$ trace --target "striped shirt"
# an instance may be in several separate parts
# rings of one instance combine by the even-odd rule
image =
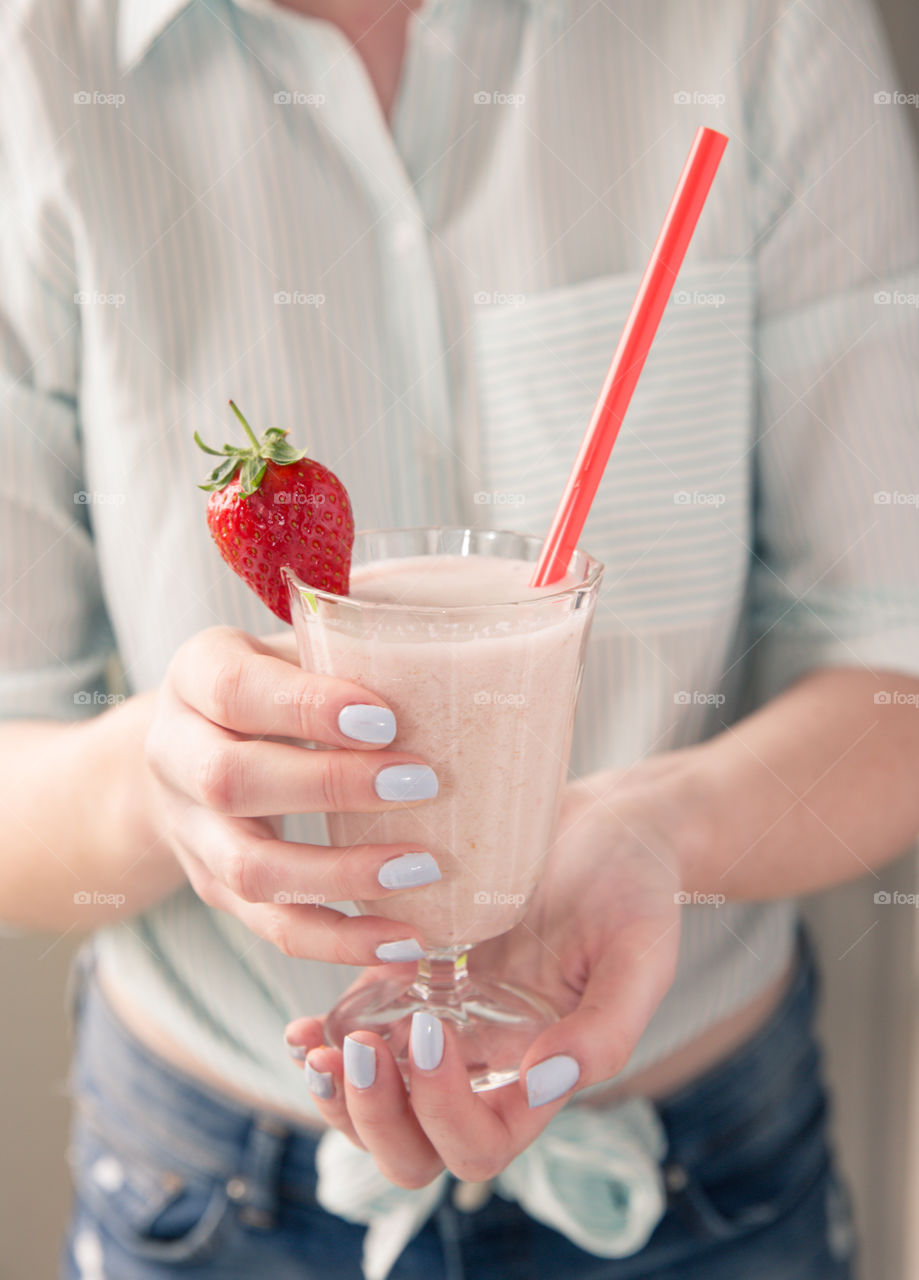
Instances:
[[[607,0],[428,0],[414,20],[390,128],[359,58],[335,26],[256,0],[20,0],[6,6],[0,101],[0,486],[0,710],[8,717],[81,718],[106,705],[105,666],[117,653],[131,692],[155,687],[179,644],[216,622],[264,632],[269,615],[225,567],[207,537],[194,432],[224,440],[230,394],[257,424],[286,426],[345,481],[361,527],[470,523],[544,533],[696,126],[708,122],[732,138],[582,542],[608,566],[588,657],[571,765],[577,776],[705,739],[815,667],[838,665],[919,673],[919,449],[919,204],[902,97],[871,11],[856,0]],[[293,1110],[312,1108],[281,1042],[287,1019],[328,1009],[356,972],[285,956],[185,889],[140,915],[103,927],[95,937],[102,967],[144,1012],[226,1079]],[[793,903],[688,905],[678,975],[626,1071],[646,1066],[753,999],[787,962],[792,948]],[[289,839],[325,841],[321,815],[288,820]]]

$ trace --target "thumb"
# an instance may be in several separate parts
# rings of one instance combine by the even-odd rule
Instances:
[[[612,1079],[626,1066],[639,1040],[674,979],[679,942],[679,918],[652,917],[634,921],[603,946],[589,974],[577,1009],[542,1033],[529,1048],[521,1065],[520,1082],[531,1108],[567,1101],[570,1091]]]

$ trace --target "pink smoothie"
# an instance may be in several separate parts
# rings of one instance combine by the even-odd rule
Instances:
[[[310,625],[311,668],[353,680],[383,697],[396,715],[397,735],[393,747],[415,754],[435,769],[440,783],[436,800],[383,813],[327,815],[329,838],[334,846],[408,841],[437,858],[444,879],[431,886],[358,905],[362,911],[415,924],[429,947],[473,944],[505,932],[523,916],[554,830],[561,788],[566,776],[580,670],[581,644],[589,610],[572,611],[567,598],[550,615],[507,602],[536,600],[573,584],[571,580],[537,591],[528,586],[533,564],[489,555],[439,555],[387,560],[353,570],[350,595],[360,600],[431,606],[508,604],[496,610],[472,610],[448,623],[436,612],[373,620],[372,611],[361,612],[361,625]]]

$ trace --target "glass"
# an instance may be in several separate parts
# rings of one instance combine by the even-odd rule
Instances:
[[[521,578],[520,599],[484,604],[447,605],[368,601],[312,590],[285,569],[300,660],[305,669],[354,681],[383,698],[396,714],[397,735],[389,750],[409,753],[436,770],[438,797],[420,804],[389,806],[385,812],[327,814],[328,837],[333,846],[404,842],[435,857],[443,876],[436,884],[356,904],[360,911],[408,923],[418,929],[427,949],[412,975],[401,962],[344,997],[325,1019],[326,1042],[340,1046],[348,1031],[371,1028],[386,1038],[406,1078],[411,1014],[425,1008],[453,1026],[474,1090],[493,1089],[518,1078],[520,1059],[537,1034],[559,1016],[538,992],[467,972],[467,955],[474,945],[509,931],[524,916],[557,822],[589,629],[604,566],[578,550],[562,583],[533,592]],[[362,578],[390,579],[389,590],[395,594],[400,560],[427,557],[440,589],[454,562],[434,557],[494,557],[535,563],[542,540],[505,531],[429,528],[357,533],[352,560],[352,592],[360,591]],[[424,574],[423,560],[404,567]]]

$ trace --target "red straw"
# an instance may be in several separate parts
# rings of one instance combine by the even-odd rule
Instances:
[[[728,139],[724,134],[702,127],[697,134],[606,377],[580,449],[542,550],[531,586],[546,586],[564,576],[578,543],[592,503],[711,186]]]

